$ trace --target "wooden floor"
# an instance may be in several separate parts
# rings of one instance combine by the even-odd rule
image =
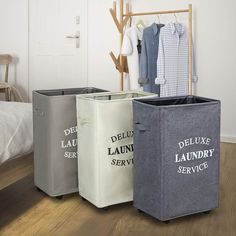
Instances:
[[[33,183],[32,160],[31,156],[29,156],[12,161],[0,167],[0,235],[54,235],[105,236],[118,235],[124,236],[129,235],[139,236],[154,235],[165,236],[236,236],[236,144],[221,144],[221,168],[220,191],[220,208],[208,214],[198,214],[173,220],[169,224],[165,224],[145,214],[139,213],[133,208],[131,203],[114,206],[107,211],[97,209],[89,203],[81,200],[77,194],[72,194],[67,196],[61,200],[54,199],[47,196],[43,193],[36,190]]]

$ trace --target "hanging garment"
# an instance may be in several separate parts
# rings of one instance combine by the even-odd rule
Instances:
[[[129,89],[134,90],[141,90],[141,88],[138,82],[139,76],[139,57],[138,50],[139,40],[142,40],[142,32],[137,26],[133,26],[129,28],[128,28],[125,33],[124,35],[122,47],[121,52],[122,55],[127,56],[128,65],[129,69],[129,73],[130,85]]]
[[[167,96],[188,95],[188,40],[186,30],[182,23],[174,22],[176,23],[169,23],[165,26],[161,28],[159,42],[159,47],[157,63],[157,77],[154,82],[161,85],[160,90],[160,97]],[[194,75],[193,80],[195,83],[196,78]]]
[[[157,76],[157,62],[158,52],[159,40],[160,28],[164,26],[163,24],[159,24],[153,23],[152,25],[144,29],[143,32],[142,48],[140,62],[140,78],[139,82],[144,85],[143,86],[143,90],[149,92],[160,94],[160,85],[156,85],[155,83],[155,79]]]

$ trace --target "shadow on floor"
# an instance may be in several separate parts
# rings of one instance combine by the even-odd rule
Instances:
[[[33,180],[33,174],[31,174],[1,190],[0,191],[0,228],[4,227],[5,226],[14,220],[20,217],[20,215],[24,214],[27,210],[31,208],[43,199],[45,196],[44,194],[37,191],[34,185]]]

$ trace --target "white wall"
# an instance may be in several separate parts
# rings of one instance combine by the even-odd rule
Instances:
[[[15,86],[19,89],[23,96],[25,100],[27,100],[28,84],[28,0],[0,0],[0,54],[10,54],[14,57],[14,61],[9,70],[9,82],[16,85]]]
[[[236,0],[230,0],[226,1],[218,0],[193,0],[189,1],[185,0],[180,1],[174,0],[132,0],[132,5],[133,11],[148,11],[178,9],[186,8],[190,2],[193,4],[194,32],[194,39],[197,68],[199,79],[197,86],[197,94],[203,96],[217,98],[222,101],[222,135],[228,141],[236,141],[236,101],[234,91],[236,87],[236,72],[235,67],[236,43],[236,27],[234,27],[236,20],[236,15],[234,12],[236,8]],[[108,53],[112,49],[116,56],[119,51],[119,34],[109,12],[109,8],[112,7],[113,0],[90,0],[88,3],[88,80],[89,86],[101,87],[112,91],[119,90],[119,73],[114,69],[114,65]],[[14,64],[10,69],[10,82],[16,83],[18,89],[27,97],[28,85],[28,0],[0,0],[0,27],[1,31],[0,44],[0,53],[10,53],[16,58]],[[162,22],[167,22],[174,19],[173,16],[161,16]],[[146,17],[143,20],[150,24],[154,18]],[[179,21],[185,21],[186,16],[182,15],[178,15]]]
[[[133,0],[132,3],[133,7],[133,11],[151,11],[177,9],[183,9],[187,8],[189,3],[193,3],[193,19],[195,52],[196,56],[197,72],[199,77],[199,81],[197,85],[197,95],[220,99],[222,103],[222,112],[221,116],[222,120],[222,124],[221,135],[223,136],[223,140],[236,142],[236,99],[235,95],[236,87],[236,26],[235,28],[236,16],[235,12],[236,6],[236,0],[230,0],[225,1],[219,0],[193,0],[189,1],[185,0],[180,1],[174,0],[150,0],[146,1],[142,0]],[[174,19],[173,15],[166,17],[160,16],[164,23]],[[179,21],[184,21],[184,15],[177,15]]]
[[[119,90],[119,73],[115,69],[114,65],[108,53],[112,50],[116,56],[119,52],[119,34],[110,14],[109,10],[112,6],[114,0],[101,0],[97,1],[93,0],[88,0],[88,7],[88,82],[89,86],[93,86],[103,88],[108,90],[115,91]]]
[[[110,15],[109,9],[112,5],[113,1],[102,0],[98,1],[90,0],[88,3],[88,78],[88,86],[95,86],[114,91],[119,89],[119,73],[114,69],[114,65],[109,55],[109,51],[112,49],[116,56],[119,51],[119,35],[115,25]],[[0,44],[0,53],[10,53],[14,58],[14,65],[12,65],[9,71],[9,82],[13,84],[20,90],[26,100],[28,100],[28,87],[29,83],[28,66],[28,0],[0,0],[0,27],[1,31]]]

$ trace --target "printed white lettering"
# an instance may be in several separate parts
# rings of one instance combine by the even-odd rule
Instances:
[[[208,149],[210,150],[197,151],[193,152],[189,152],[181,154],[175,154],[175,160],[176,164],[178,162],[193,161],[192,160],[208,158],[208,157],[212,157],[213,155],[214,149]]]
[[[61,148],[65,149],[63,148],[73,147],[77,146],[77,139],[71,139],[73,140],[68,140],[65,144],[65,140],[62,140],[61,143]]]
[[[178,171],[176,172],[180,173],[183,172],[181,171],[182,167],[183,166],[179,166]]]
[[[181,149],[188,146],[193,145],[199,144],[204,145],[210,145],[210,143],[211,139],[206,137],[193,137],[195,138],[190,138],[183,140],[179,142],[178,143],[179,148]]]
[[[76,152],[65,152],[64,157],[72,159],[75,158],[77,158],[78,153]]]
[[[70,135],[68,134],[76,133],[78,130],[77,126],[75,126],[64,130],[65,137],[66,136]]]
[[[198,165],[190,167],[179,166],[177,172],[177,173],[184,174],[190,174],[197,173],[203,171],[203,170],[208,168],[208,166],[207,162],[203,162],[205,163],[202,163]]]
[[[184,142],[179,142],[178,144],[180,149],[182,149],[184,146]]]
[[[201,160],[210,158],[215,156],[214,155],[215,150],[214,148],[208,149],[207,148],[200,150],[196,150],[194,146],[193,151],[189,151],[178,153],[175,154],[175,163],[190,163],[195,160]],[[211,139],[207,137],[191,137],[180,141],[177,146],[178,146],[180,150],[184,150],[184,148],[193,145],[201,145],[209,146],[211,141]],[[206,160],[205,162],[192,166],[178,166],[177,173],[183,174],[187,175],[200,172],[208,168],[208,163]]]
[[[209,150],[210,152],[210,157],[212,157],[214,150],[215,149],[211,149]]]
[[[180,162],[180,160],[178,158],[178,154],[175,154],[175,158],[176,156],[175,161],[176,162]]]

